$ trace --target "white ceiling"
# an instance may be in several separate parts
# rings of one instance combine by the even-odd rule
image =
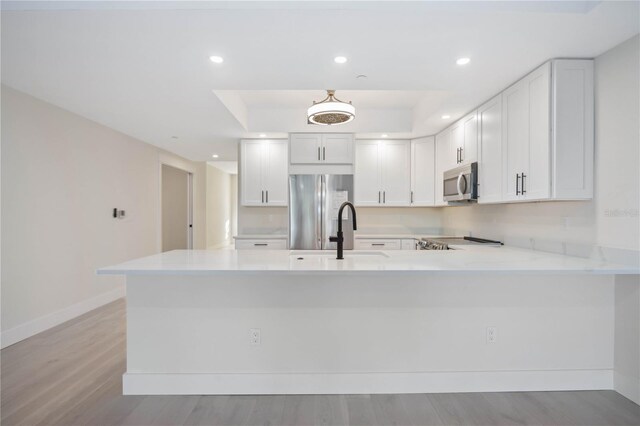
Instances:
[[[640,31],[638,2],[259,2],[2,2],[2,83],[193,160],[206,161],[216,152],[221,160],[235,160],[238,138],[266,133],[270,138],[291,131],[312,131],[318,128],[306,125],[305,110],[312,100],[322,99],[324,89],[335,88],[340,99],[352,100],[357,109],[357,120],[334,131],[354,131],[361,135],[387,133],[391,136],[416,136],[434,133],[546,60],[555,57],[595,57]],[[469,56],[472,62],[466,67],[455,66],[456,57]],[[224,56],[224,63],[216,66],[207,59],[211,55]],[[335,55],[344,55],[350,60],[341,66],[332,62]],[[441,120],[442,114],[451,114],[451,120]]]

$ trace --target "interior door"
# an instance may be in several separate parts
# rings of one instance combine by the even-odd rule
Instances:
[[[191,197],[190,192],[191,188],[190,173],[186,171],[163,164],[161,168],[162,203],[161,219],[162,217],[162,252],[180,249],[188,249],[192,248],[190,235],[191,233]]]

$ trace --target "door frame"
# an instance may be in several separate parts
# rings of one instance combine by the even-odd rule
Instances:
[[[189,221],[187,245],[189,250],[193,249],[194,243],[193,231],[194,213],[194,189],[193,179],[195,172],[194,168],[183,160],[174,157],[160,152],[158,166],[158,215],[157,234],[156,245],[158,254],[162,252],[162,170],[163,166],[168,166],[188,173],[188,186],[187,190],[188,200],[188,219]]]

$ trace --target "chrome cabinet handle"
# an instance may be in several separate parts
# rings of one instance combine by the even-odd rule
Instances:
[[[525,178],[527,177],[523,172],[522,174],[522,187],[521,194],[525,195],[524,194],[526,193],[525,184]]]
[[[459,159],[459,148],[457,148],[456,151],[456,163],[458,164],[460,162]]]
[[[264,203],[264,190],[262,190],[261,193],[261,203]]]
[[[520,174],[517,174],[516,177],[516,195],[518,195],[520,194],[519,187]]]
[[[464,150],[463,152],[463,147],[460,147],[460,162],[462,163],[464,160],[464,156],[463,154]]]
[[[266,203],[268,203],[269,202],[268,197],[268,189],[266,192]]]
[[[410,196],[410,203],[411,203],[415,202],[413,200],[413,191],[411,191]]]
[[[254,243],[254,246],[266,246],[269,244],[267,243]]]
[[[320,147],[318,147],[318,161],[319,161],[321,160]]]
[[[322,149],[323,154],[322,157],[323,155],[323,160],[326,160],[326,149],[324,146]]]
[[[379,195],[378,199],[378,203],[381,203],[381,191],[379,191],[378,195]]]
[[[386,191],[383,191],[383,203],[386,204]]]

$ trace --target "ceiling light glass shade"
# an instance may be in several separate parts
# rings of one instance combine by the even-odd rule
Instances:
[[[352,121],[355,117],[355,107],[349,102],[344,102],[335,98],[335,90],[327,90],[327,97],[323,100],[319,102],[315,102],[308,110],[307,114],[309,123],[321,125],[333,125],[346,123]]]

